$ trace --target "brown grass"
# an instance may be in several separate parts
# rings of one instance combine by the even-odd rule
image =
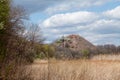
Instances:
[[[110,55],[101,55],[95,56],[91,59],[94,60],[109,60],[116,61],[120,61],[120,55],[119,54],[117,55],[112,54]]]
[[[39,60],[35,61],[35,62],[32,66],[33,73],[32,77],[34,77],[34,80],[120,80],[120,62],[117,60],[98,60],[92,59],[94,60],[77,60],[65,61],[51,60],[47,61],[41,60],[43,61]]]

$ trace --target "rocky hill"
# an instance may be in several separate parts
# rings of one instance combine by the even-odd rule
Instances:
[[[72,49],[70,50],[77,51],[86,50],[91,49],[95,49],[96,47],[91,43],[82,37],[81,36],[72,34],[72,35],[67,36],[65,37],[63,36],[62,38],[55,41],[54,45],[58,47]]]

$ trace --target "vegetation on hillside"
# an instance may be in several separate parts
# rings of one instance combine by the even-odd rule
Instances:
[[[91,43],[78,35],[69,35],[65,37],[63,37],[57,40],[53,43],[51,44],[54,46],[55,50],[54,57],[58,59],[80,59],[84,58],[89,59],[96,55],[103,54],[119,54],[120,52],[120,46],[116,46],[112,44],[100,45],[96,46]]]

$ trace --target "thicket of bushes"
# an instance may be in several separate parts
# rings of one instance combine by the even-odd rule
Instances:
[[[28,17],[29,18],[24,9],[18,6],[13,6],[12,1],[10,0],[0,0],[0,80],[30,80],[30,75],[28,74],[26,74],[26,65],[32,62],[33,62],[34,59],[37,52],[36,44],[36,42],[39,46],[42,40],[40,35],[38,33],[37,35],[38,26],[31,23],[27,24],[29,25],[23,24],[28,21]],[[26,28],[27,26],[27,30]]]

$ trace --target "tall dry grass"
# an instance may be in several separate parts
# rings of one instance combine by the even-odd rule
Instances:
[[[35,63],[30,66],[28,66],[28,70],[31,70],[32,71],[31,78],[32,76],[32,80],[49,80],[48,77],[48,69],[49,65],[48,67],[48,61],[46,60],[36,60],[33,62]]]
[[[94,60],[79,60],[63,61],[54,60],[44,61],[39,60],[35,61],[35,62],[32,66],[33,73],[32,77],[34,77],[34,80],[120,80],[120,63],[117,59],[117,61],[109,60],[98,60],[92,59]]]
[[[101,55],[94,56],[93,55],[92,60],[109,60],[116,61],[120,61],[120,55],[118,53],[117,55],[111,54],[107,55],[107,54],[102,55],[104,54],[99,54]]]

